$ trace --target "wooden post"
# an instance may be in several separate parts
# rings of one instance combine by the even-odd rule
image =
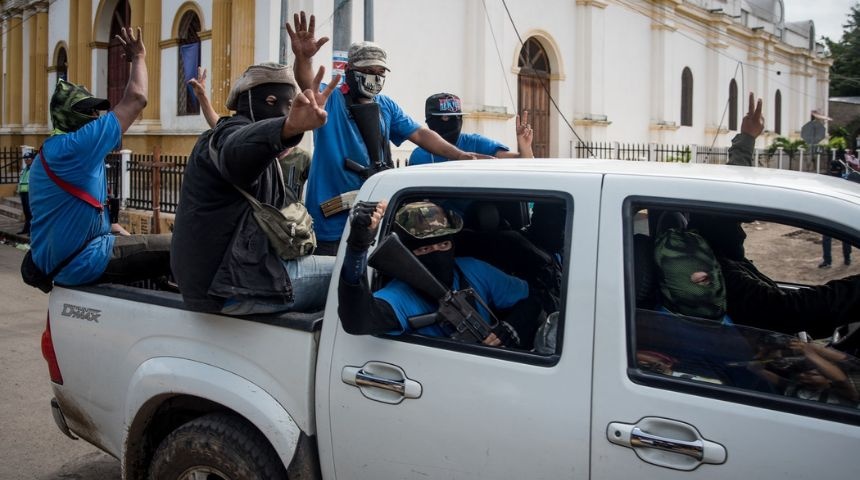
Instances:
[[[169,166],[169,164],[160,162],[160,146],[155,146],[153,150],[153,162],[142,162],[142,166],[149,166],[152,170],[152,180],[151,187],[152,205],[153,217],[152,215],[153,227],[151,233],[160,234],[160,199],[161,181],[160,176],[162,167]]]

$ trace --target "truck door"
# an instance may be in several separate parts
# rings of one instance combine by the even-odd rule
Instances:
[[[759,294],[763,280],[739,282],[740,273],[756,270],[778,282],[782,292],[821,292],[817,285],[858,272],[844,263],[836,247],[832,275],[819,268],[822,232],[857,245],[860,211],[855,203],[807,191],[729,182],[639,176],[607,175],[602,199],[597,284],[592,425],[591,479],[737,478],[852,478],[860,467],[860,458],[850,454],[860,442],[857,350],[832,347],[812,340],[829,336],[837,319],[825,308],[802,314],[799,323],[792,323],[796,313],[775,302],[782,296]],[[738,233],[738,224],[746,236],[744,254],[752,263],[722,260],[712,268],[697,264],[690,269],[707,273],[709,285],[716,285],[720,274],[728,296],[726,311],[696,292],[694,300],[677,291],[670,282],[701,278],[683,270],[685,261],[713,258],[733,259],[723,241]],[[687,248],[674,271],[670,259],[683,239]],[[846,303],[836,296],[830,305]],[[857,279],[846,291],[856,292]],[[768,316],[780,310],[780,319]]]
[[[519,172],[424,171],[413,189],[381,182],[373,192],[373,199],[390,198],[390,206],[381,231],[385,232],[396,208],[410,199],[429,199],[462,211],[468,229],[480,230],[486,240],[495,234],[516,235],[529,228],[536,205],[549,203],[562,206],[556,226],[563,241],[561,249],[548,255],[557,257],[563,270],[557,344],[544,353],[488,347],[411,334],[396,336],[349,335],[342,330],[335,305],[328,304],[320,351],[331,355],[330,359],[321,359],[317,392],[318,420],[323,473],[333,478],[358,479],[403,478],[536,478],[555,479],[587,474],[589,454],[590,378],[594,267],[599,175],[565,176]],[[492,206],[499,214],[496,222],[474,218],[474,206],[479,203]],[[487,259],[502,270],[517,253],[511,250],[506,258]],[[477,176],[481,185],[495,185],[493,189],[474,189]],[[328,298],[336,298],[336,280]],[[487,250],[495,246],[484,239]]]

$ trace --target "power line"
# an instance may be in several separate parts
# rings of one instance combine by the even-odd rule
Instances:
[[[539,82],[544,89],[550,101],[560,117],[580,143],[588,150],[588,154],[594,158],[594,154],[588,146],[577,133],[560,108],[549,90],[548,83],[550,82]],[[501,0],[501,1],[520,44],[521,50],[524,46],[524,42],[517,28],[511,13],[506,3],[506,0]]]

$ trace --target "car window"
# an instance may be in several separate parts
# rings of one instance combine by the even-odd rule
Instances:
[[[730,398],[757,404],[764,398],[787,409],[827,417],[822,409],[802,410],[813,405],[855,414],[860,411],[860,322],[860,285],[860,269],[844,255],[839,241],[833,241],[829,268],[822,266],[822,227],[812,224],[800,225],[792,218],[757,217],[748,213],[733,215],[712,213],[719,210],[677,210],[636,204],[629,215],[628,268],[631,376],[642,382],[710,396],[721,391],[731,394]]]
[[[407,327],[405,332],[386,336],[394,340],[418,341],[443,348],[466,349],[474,348],[477,353],[493,355],[503,352],[503,356],[548,357],[557,356],[561,349],[560,334],[562,327],[563,283],[567,242],[566,233],[572,211],[569,199],[518,195],[441,195],[412,193],[392,200],[382,227],[384,233],[395,232],[409,251],[420,253],[415,258],[438,276],[446,288],[458,292],[459,301],[441,301],[404,284],[407,280],[401,272],[376,270],[373,285],[375,297],[397,305],[406,287],[410,295],[415,292],[427,304],[418,309],[392,305],[399,316],[406,316]],[[432,239],[421,240],[397,222],[397,214],[404,206],[426,201],[442,207],[462,221],[462,228],[452,235],[442,238],[454,244],[450,254],[456,258],[452,280],[445,281],[445,270],[434,269],[438,258],[445,258],[445,254],[438,255]],[[505,342],[504,348],[488,349],[475,340],[477,335],[484,335],[488,330]],[[484,323],[476,324],[463,318],[470,305]],[[372,268],[378,264],[373,252],[369,264]]]

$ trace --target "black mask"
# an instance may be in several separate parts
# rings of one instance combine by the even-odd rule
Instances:
[[[462,117],[458,115],[447,116],[447,120],[442,120],[443,116],[432,115],[427,120],[428,129],[429,128],[440,135],[444,139],[455,146],[462,130]]]
[[[418,256],[419,261],[430,271],[433,276],[449,288],[453,288],[454,272],[455,263],[454,258],[454,249],[444,251],[436,251],[426,254]]]
[[[250,118],[254,122],[266,119],[287,116],[290,110],[293,98],[295,94],[295,90],[291,85],[276,83],[267,83],[253,87],[239,96],[237,103],[237,114]],[[275,96],[274,104],[271,104],[265,100],[270,96]]]

